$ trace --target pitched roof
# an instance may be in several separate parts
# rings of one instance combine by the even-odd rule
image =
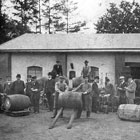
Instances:
[[[25,34],[21,36],[7,42],[1,45],[0,46],[0,51],[9,52],[73,52],[80,51],[78,52],[85,51],[95,51],[103,52],[101,51],[112,52],[130,52],[136,52],[140,51],[140,34]]]

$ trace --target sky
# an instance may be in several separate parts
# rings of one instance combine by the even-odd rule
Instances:
[[[93,23],[96,23],[99,18],[100,17],[105,13],[107,8],[109,7],[109,3],[113,2],[114,3],[118,4],[123,0],[73,0],[74,2],[78,2],[78,7],[79,11],[78,11],[81,18],[87,21],[89,28],[93,31],[92,29],[94,29]],[[127,0],[125,1],[133,2],[133,0]],[[135,0],[135,1],[140,3],[140,0]],[[9,13],[10,16],[10,12],[11,12],[10,10],[8,11]],[[9,1],[11,0],[6,0]]]

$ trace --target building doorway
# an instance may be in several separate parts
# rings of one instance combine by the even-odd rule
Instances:
[[[134,79],[140,79],[140,63],[136,62],[138,63],[134,62],[129,62],[125,63],[125,67],[126,66],[130,68],[130,73]]]

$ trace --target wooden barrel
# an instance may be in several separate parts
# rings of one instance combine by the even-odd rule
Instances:
[[[130,104],[123,104],[119,106],[118,111],[118,117],[123,120],[138,121],[140,121],[140,105]]]
[[[69,91],[65,92],[59,93],[58,104],[59,108],[62,107],[72,109],[76,108],[74,109],[78,109],[82,108],[83,105],[82,100],[82,92],[76,92]]]
[[[4,106],[7,111],[20,111],[26,109],[30,106],[30,101],[29,97],[25,95],[15,94],[13,95],[8,95],[5,101]]]

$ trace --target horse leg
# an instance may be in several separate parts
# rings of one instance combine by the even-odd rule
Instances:
[[[70,118],[70,120],[67,126],[67,129],[71,129],[72,128],[72,124],[77,115],[78,111],[77,109],[74,109],[72,114]]]
[[[53,121],[49,127],[49,129],[55,128],[54,127],[54,126],[58,119],[62,113],[63,109],[63,107],[61,107]]]

